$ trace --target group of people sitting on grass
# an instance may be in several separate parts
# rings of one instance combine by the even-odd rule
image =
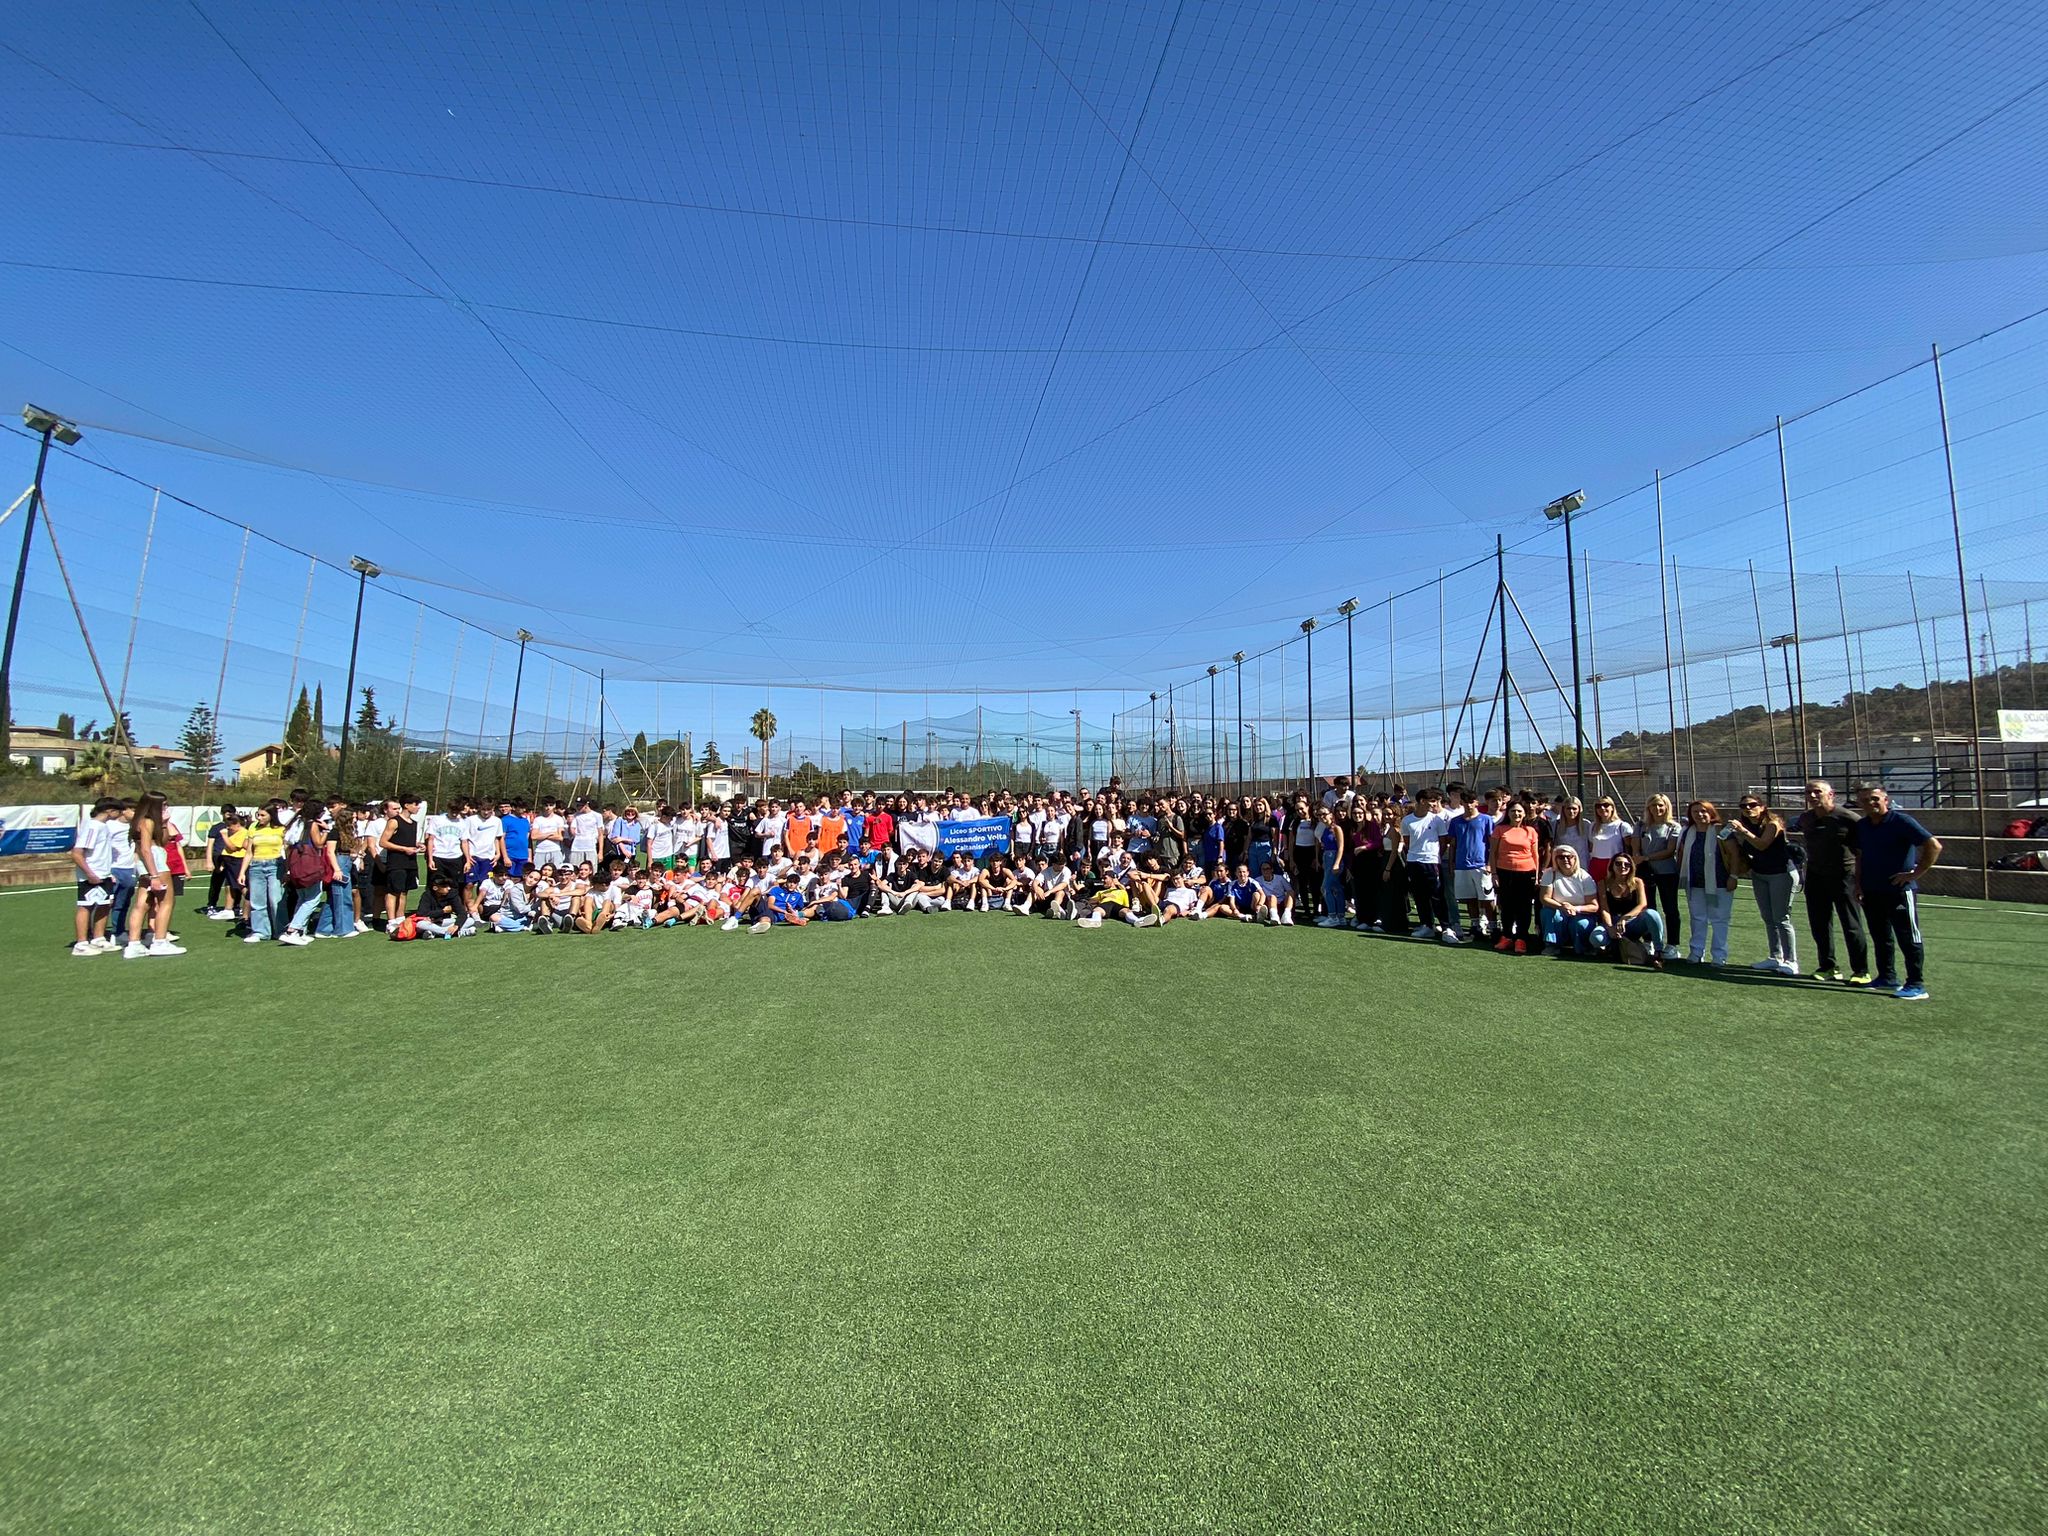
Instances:
[[[1801,976],[1792,907],[1801,890],[1818,958],[1814,977],[1925,997],[1915,891],[1941,844],[1875,786],[1857,791],[1861,814],[1840,807],[1830,784],[1808,783],[1805,810],[1790,823],[1751,794],[1730,812],[1696,799],[1679,818],[1669,795],[1650,794],[1638,823],[1625,819],[1614,795],[1597,797],[1589,817],[1577,797],[1463,785],[1369,794],[1340,778],[1312,798],[1127,792],[1117,780],[1093,794],[935,792],[607,809],[588,798],[479,804],[462,797],[436,816],[414,795],[366,805],[297,793],[259,808],[251,820],[227,806],[208,840],[208,918],[235,923],[245,942],[299,945],[374,928],[401,939],[707,925],[756,932],[911,913],[994,912],[1142,928],[1213,919],[1280,927],[1312,924],[1561,957],[1725,965],[1736,890],[1749,881],[1767,940],[1755,971]],[[78,954],[106,953],[93,915],[139,885],[152,896],[125,954],[183,953],[167,930],[174,876],[162,856],[178,840],[148,796],[140,807],[103,801],[79,847]],[[959,821],[975,821],[978,852],[938,852]],[[1846,970],[1836,962],[1835,929],[1848,953]]]

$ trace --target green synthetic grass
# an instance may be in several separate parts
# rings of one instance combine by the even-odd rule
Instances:
[[[999,916],[911,917],[758,936],[688,933],[247,948],[193,918],[181,961],[68,958],[63,895],[1,898],[0,1527],[19,1531],[1348,1530],[2026,1532],[2047,1529],[2048,1050],[2041,1039],[2048,916],[1948,904],[1927,914],[1934,1002],[1918,1008],[1816,985],[1650,975],[1342,934],[1211,925],[1093,932]],[[1753,959],[1754,913],[1742,913],[1735,955]]]

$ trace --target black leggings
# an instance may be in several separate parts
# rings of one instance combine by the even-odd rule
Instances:
[[[1535,871],[1495,870],[1497,897],[1505,936],[1513,939],[1528,940],[1535,938],[1534,919],[1538,887]]]
[[[1674,870],[1668,873],[1645,870],[1643,876],[1648,893],[1663,916],[1665,934],[1664,942],[1667,947],[1678,947],[1681,941],[1681,912],[1682,906],[1678,872]]]
[[[1297,906],[1303,910],[1304,915],[1319,910],[1322,887],[1319,849],[1314,845],[1293,848],[1294,877],[1293,882]]]

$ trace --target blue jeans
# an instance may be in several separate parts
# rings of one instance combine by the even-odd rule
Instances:
[[[115,885],[107,931],[108,935],[117,939],[125,939],[127,917],[132,902],[136,884],[136,870],[132,869],[115,869],[112,874]]]
[[[1692,937],[1688,958],[1695,963],[1710,953],[1715,964],[1727,962],[1729,929],[1734,897],[1733,891],[1725,888],[1688,886],[1685,891]]]
[[[304,934],[310,932],[310,925],[316,917],[324,899],[325,885],[318,885],[310,887],[288,887],[286,899],[290,914],[286,924],[287,931]]]
[[[248,902],[250,928],[253,935],[267,939],[274,936],[284,891],[280,861],[251,858],[249,868]]]
[[[1621,935],[1635,941],[1655,953],[1660,953],[1664,945],[1664,927],[1661,915],[1654,907],[1648,907],[1641,914],[1622,923],[1620,929]]]
[[[1594,915],[1561,913],[1554,908],[1545,907],[1542,912],[1541,923],[1545,938],[1556,945],[1560,954],[1564,953],[1568,944],[1572,954],[1583,955],[1605,951],[1607,944],[1607,932]]]
[[[1344,914],[1346,902],[1346,889],[1341,865],[1333,861],[1325,870],[1322,877],[1322,898],[1324,914],[1341,918]]]
[[[353,909],[353,869],[351,860],[344,857],[336,860],[341,872],[340,877],[326,885],[324,903],[317,916],[317,933],[321,936],[344,936],[353,932],[356,926]]]

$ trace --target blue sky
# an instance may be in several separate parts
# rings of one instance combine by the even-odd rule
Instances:
[[[372,596],[364,668],[387,700],[410,672],[420,714],[502,731],[511,657],[411,597],[608,674],[624,721],[651,727],[657,678],[669,719],[731,738],[766,694],[808,735],[924,713],[923,689],[982,688],[990,703],[1101,719],[1355,594],[1368,602],[1540,531],[1536,507],[1574,485],[1619,510],[1586,528],[1621,593],[1650,594],[1657,558],[1630,492],[1652,477],[2040,307],[2048,268],[2048,8],[2038,4],[1356,5],[1187,4],[252,6],[209,1],[49,11],[0,45],[0,173],[16,230],[0,273],[0,391],[78,418],[94,458],[331,561],[365,553],[392,573]],[[175,505],[158,506],[129,688],[144,735],[163,736],[216,685],[240,535]],[[233,742],[261,732],[294,677],[340,685],[352,591],[259,541],[246,566],[227,690]],[[53,476],[49,497],[103,651],[123,652],[151,496],[80,464]],[[1989,433],[1972,464],[1994,553],[2039,513],[2039,450],[2019,445],[2041,378],[2038,326],[2018,331],[1965,399]],[[17,717],[97,713],[60,580],[45,561],[31,586]],[[1394,666],[1411,701],[1469,662],[1489,590],[1474,578],[1446,590],[1442,669],[1433,593],[1396,610]],[[1881,411],[1841,408],[1798,449],[1829,484],[1927,424],[1917,384]],[[1686,559],[1725,574],[1755,557],[1762,536],[1691,512]],[[1903,537],[1846,562],[1873,577],[1940,561]],[[1259,715],[1301,684],[1299,657],[1261,669]],[[1534,565],[1530,605],[1542,629],[1559,583]],[[1802,542],[1802,568],[1843,526],[1829,511]],[[1913,529],[1930,504],[1916,491],[1886,514]],[[1751,489],[1775,491],[1775,444]]]

